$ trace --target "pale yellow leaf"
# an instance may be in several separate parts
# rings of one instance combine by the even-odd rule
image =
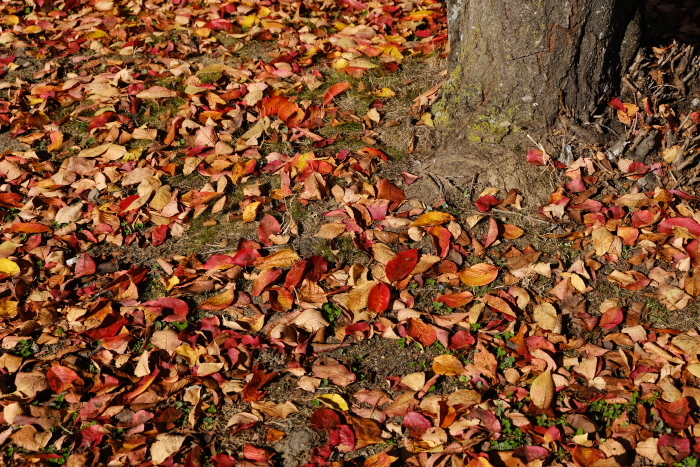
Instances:
[[[546,409],[551,405],[554,399],[555,391],[554,382],[550,370],[548,369],[537,377],[532,383],[530,391],[530,396],[532,401],[535,406],[541,409]]]
[[[426,377],[424,372],[415,372],[405,376],[401,379],[401,383],[405,386],[415,391],[420,391],[424,386],[426,382]]]
[[[153,86],[141,92],[135,96],[141,99],[155,99],[173,97],[177,97],[177,92],[160,86]]]
[[[533,306],[533,316],[537,324],[541,329],[558,333],[561,333],[561,318],[552,304],[548,303],[543,303]]]
[[[151,459],[156,465],[160,464],[172,455],[179,451],[183,444],[187,436],[175,435],[166,433],[162,433],[156,436],[156,441],[152,444],[150,449]]]

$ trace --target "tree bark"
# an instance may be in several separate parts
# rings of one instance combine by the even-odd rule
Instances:
[[[469,167],[486,174],[488,179],[484,183],[513,186],[515,182],[503,179],[504,169],[512,172],[515,165],[514,154],[521,154],[529,143],[524,139],[528,134],[537,135],[539,130],[551,128],[558,115],[564,113],[578,121],[587,122],[602,100],[617,92],[623,72],[634,58],[639,46],[640,1],[630,0],[447,0],[450,51],[447,80],[442,89],[441,97],[433,107],[433,116],[437,126],[442,156],[453,159],[454,164],[443,164],[442,173],[455,174]],[[519,173],[521,183],[528,182],[526,173]]]
[[[472,141],[498,141],[511,131],[551,125],[561,111],[571,112],[574,117],[586,122],[602,97],[609,96],[618,88],[622,71],[636,55],[639,38],[639,2],[635,0],[448,0],[448,29],[450,37],[449,75],[441,99],[433,114],[450,138],[467,136]]]

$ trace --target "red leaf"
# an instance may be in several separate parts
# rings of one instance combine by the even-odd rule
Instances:
[[[308,262],[304,260],[298,262],[294,264],[288,273],[285,279],[284,287],[288,289],[297,288],[303,281]]]
[[[341,424],[341,420],[339,415],[334,410],[327,408],[318,408],[312,415],[310,421],[311,426],[316,429],[321,429],[332,430],[337,428]]]
[[[263,103],[262,107],[263,111],[263,116],[269,116],[277,114],[280,106],[284,103],[288,101],[288,98],[281,96],[274,96],[270,97],[263,98]]]
[[[672,465],[680,462],[691,454],[691,446],[690,439],[681,437],[674,434],[664,434],[659,440],[657,446],[658,452],[667,464]]]
[[[124,198],[118,205],[123,210],[127,210],[128,207],[135,201],[140,198],[140,195],[136,194]]]
[[[279,118],[289,125],[292,118],[297,116],[297,113],[301,110],[299,106],[295,103],[290,101],[286,101],[279,106],[278,113]]]
[[[324,275],[328,272],[328,263],[323,257],[316,255],[309,257],[308,261],[309,267],[307,277],[311,282],[317,282],[321,280]]]
[[[673,233],[674,227],[682,227],[687,229],[691,233],[696,236],[700,236],[700,224],[691,218],[679,217],[664,219],[658,226],[660,233]]]
[[[618,110],[625,112],[627,110],[623,103],[619,98],[615,97],[611,99],[610,99],[608,103],[611,106]]]
[[[379,282],[369,291],[367,308],[371,311],[378,313],[384,312],[388,307],[390,300],[391,290],[385,283]]]
[[[96,271],[96,264],[94,260],[87,254],[83,254],[77,261],[75,269],[75,277],[81,277],[94,274]]]
[[[76,385],[83,385],[84,383],[78,374],[73,370],[63,366],[58,365],[50,368],[47,373],[48,383],[54,393],[59,394],[64,392]]]
[[[480,212],[486,212],[490,210],[494,206],[500,204],[500,200],[494,196],[490,195],[486,195],[479,198],[475,203]]]
[[[185,321],[189,312],[189,308],[188,304],[184,301],[180,299],[172,297],[163,297],[156,300],[149,301],[143,304],[144,306],[157,307],[162,308],[171,309],[175,315],[184,319]]]
[[[531,149],[528,153],[526,158],[528,162],[532,165],[537,166],[542,166],[547,164],[551,157],[544,152],[538,149]]]
[[[494,218],[490,218],[489,229],[486,238],[484,239],[483,246],[486,248],[493,244],[498,238],[499,233],[502,229],[500,227],[498,222]]]
[[[151,235],[152,245],[157,246],[163,244],[167,237],[168,229],[169,231],[169,226],[165,225],[160,225],[154,229]]]
[[[474,346],[476,340],[467,330],[461,330],[451,336],[449,348],[453,350],[459,350],[468,349]]]
[[[656,407],[659,411],[662,419],[673,431],[681,431],[688,427],[694,423],[690,415],[691,408],[687,397],[684,397],[675,402],[666,402],[661,399],[657,399],[656,403]]]
[[[632,226],[636,228],[640,228],[648,226],[654,223],[657,216],[657,214],[652,211],[648,210],[640,210],[632,213]]]
[[[325,95],[323,104],[328,105],[336,96],[345,91],[351,88],[353,86],[348,82],[340,82],[331,86]]]
[[[357,0],[343,0],[344,3],[353,8],[360,11],[367,10],[368,6],[362,2],[361,2]]]
[[[467,291],[457,294],[446,294],[441,296],[436,299],[439,302],[443,303],[452,308],[461,307],[473,301],[474,297],[472,293]]]
[[[246,459],[256,462],[264,462],[268,460],[273,454],[272,452],[265,449],[254,446],[250,444],[246,444],[243,449],[243,454]]]
[[[258,230],[258,236],[260,240],[264,245],[269,246],[273,245],[270,239],[271,234],[278,235],[281,231],[281,227],[278,221],[274,217],[269,214],[265,214],[259,225]]]
[[[607,329],[611,329],[617,326],[622,323],[624,319],[624,315],[620,307],[607,309],[601,318],[600,323],[600,327]]]
[[[223,270],[228,269],[237,264],[234,260],[234,258],[228,255],[214,255],[202,266],[206,270],[216,269]]]
[[[106,127],[107,123],[117,119],[117,114],[114,112],[107,111],[109,112],[105,112],[94,118],[93,118],[88,127],[88,131],[91,132],[93,129]]]
[[[407,428],[411,437],[416,438],[420,438],[429,429],[434,425],[423,415],[417,412],[410,412],[405,415],[403,422],[403,425]]]
[[[408,276],[413,270],[418,263],[419,257],[419,251],[416,249],[412,249],[405,251],[398,254],[386,264],[386,277],[392,282],[400,281]]]
[[[233,258],[234,264],[244,267],[252,266],[255,262],[261,255],[257,249],[248,248],[244,248],[238,251],[237,251]]]
[[[547,449],[543,447],[539,446],[522,446],[513,451],[513,456],[518,458],[522,460],[525,464],[529,464],[536,460],[541,460],[545,459],[550,456],[551,452]]]

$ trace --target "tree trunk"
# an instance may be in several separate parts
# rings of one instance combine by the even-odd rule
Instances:
[[[470,161],[478,164],[478,170],[487,172],[491,168],[500,172],[504,168],[491,163],[495,154],[507,153],[511,168],[515,167],[513,155],[525,149],[526,134],[537,134],[539,129],[550,128],[561,112],[586,123],[601,100],[617,92],[623,71],[635,57],[639,39],[639,1],[632,0],[447,0],[450,55],[447,80],[442,89],[442,96],[433,107],[433,115],[441,136],[441,153],[463,164]]]

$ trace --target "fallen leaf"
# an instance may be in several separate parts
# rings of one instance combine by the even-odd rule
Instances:
[[[554,399],[555,392],[554,381],[551,372],[548,368],[533,381],[530,390],[530,398],[535,406],[541,409],[546,409],[550,407]]]
[[[458,274],[463,283],[472,287],[478,287],[487,285],[494,281],[498,277],[499,268],[493,265],[486,263],[479,263],[468,268],[461,270]]]

